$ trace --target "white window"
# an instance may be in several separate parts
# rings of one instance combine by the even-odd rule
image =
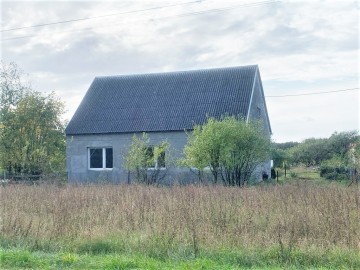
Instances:
[[[112,169],[113,167],[113,150],[114,149],[106,147],[108,148],[102,147],[104,148],[88,148],[88,168],[91,170],[101,170]]]

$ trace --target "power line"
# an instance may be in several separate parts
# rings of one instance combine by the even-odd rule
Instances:
[[[252,3],[237,5],[232,6],[223,8],[219,8],[202,11],[199,11],[181,14],[163,17],[159,18],[162,19],[178,17],[184,17],[196,15],[200,15],[213,12],[215,13],[220,12],[230,11],[229,10],[242,8],[253,7],[263,5],[273,4],[276,3],[281,2],[281,0],[276,0],[278,1],[269,0],[271,1],[261,1]]]
[[[142,12],[147,11],[172,7],[189,4],[192,4],[201,2],[203,0],[196,0],[196,1],[174,4],[173,5],[159,6],[145,9],[128,11],[115,13],[96,16],[74,19],[67,20],[55,22],[46,23],[28,26],[12,28],[3,30],[0,30],[0,32],[6,32],[25,29],[39,27],[47,26],[52,25],[68,23],[94,19],[113,16]]]
[[[332,93],[339,92],[352,91],[357,90],[360,88],[358,87],[354,88],[343,89],[330,91],[317,92],[309,93],[298,94],[282,95],[266,96],[264,97],[271,98],[290,97],[305,96],[312,95],[316,95]]]
[[[166,19],[171,18],[180,17],[184,17],[198,15],[202,15],[207,13],[216,12],[214,13],[220,12],[224,12],[228,11],[232,9],[244,8],[265,5],[277,3],[282,1],[280,0],[277,1],[262,1],[254,3],[237,5],[223,8],[219,8],[206,10],[202,11],[192,12],[180,14],[168,16],[153,19],[155,18],[144,19],[147,21]],[[90,27],[79,29],[60,31],[50,33],[51,35],[59,33],[75,32],[84,31],[101,28],[107,27],[110,25],[102,25],[104,26],[94,27]],[[41,34],[39,35],[30,35],[17,37],[1,39],[0,41],[4,41],[20,39],[29,38],[34,37],[41,36]],[[119,25],[121,24],[112,24],[112,26]],[[134,20],[137,21],[145,21],[143,20]]]

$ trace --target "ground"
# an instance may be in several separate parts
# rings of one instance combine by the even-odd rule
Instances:
[[[0,233],[0,266],[4,269],[250,269],[360,269],[360,188],[319,179],[314,169],[292,168],[287,179],[283,176],[276,182],[241,188],[214,186],[193,186],[157,187],[138,185],[94,185],[88,186],[3,184],[0,188],[1,220]]]

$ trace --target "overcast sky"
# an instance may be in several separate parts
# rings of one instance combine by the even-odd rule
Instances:
[[[14,61],[27,73],[34,89],[46,93],[53,91],[66,103],[66,119],[71,118],[95,76],[187,70],[258,64],[260,71],[275,142],[298,141],[311,137],[327,137],[336,131],[359,130],[359,89],[353,89],[359,87],[359,2],[350,0],[309,1],[211,0],[177,0],[147,1],[121,0],[115,1],[1,1],[1,59],[6,62]],[[349,90],[317,95],[283,96],[343,90]],[[76,21],[33,27],[27,27],[70,20]],[[21,29],[6,31],[15,28]]]

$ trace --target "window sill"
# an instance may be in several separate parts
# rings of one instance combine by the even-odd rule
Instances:
[[[112,168],[88,168],[88,170],[93,171],[111,171],[114,169]]]
[[[150,171],[159,170],[164,170],[168,169],[165,167],[157,168],[151,167],[153,168],[148,168],[146,169]]]

